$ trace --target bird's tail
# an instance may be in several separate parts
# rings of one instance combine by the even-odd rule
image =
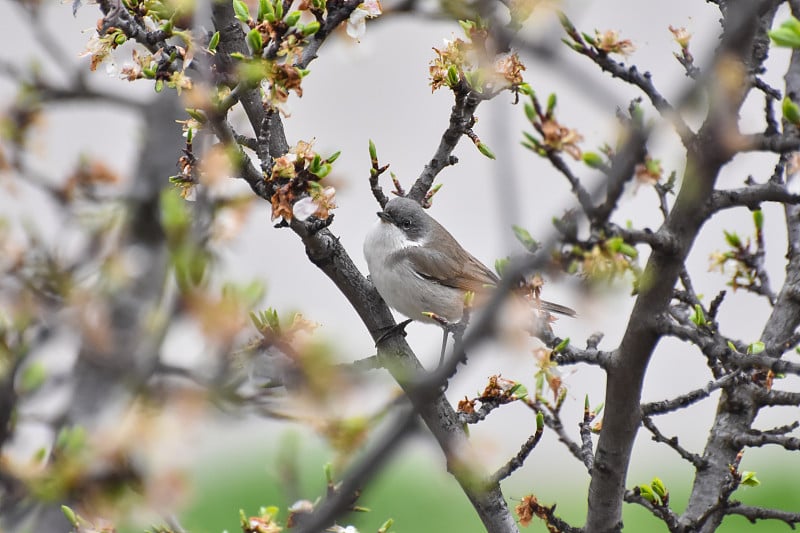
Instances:
[[[558,304],[554,303],[544,300],[538,300],[538,306],[540,310],[556,313],[574,318],[578,315],[574,310],[568,307]]]

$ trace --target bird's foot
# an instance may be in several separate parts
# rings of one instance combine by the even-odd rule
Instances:
[[[405,328],[414,320],[410,319],[406,319],[398,324],[386,328],[386,331],[381,334],[375,342],[376,347],[380,345],[383,341],[392,336],[398,333],[402,334],[402,336],[406,336]]]

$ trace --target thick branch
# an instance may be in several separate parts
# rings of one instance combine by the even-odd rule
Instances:
[[[765,183],[732,190],[718,190],[714,192],[707,206],[710,213],[733,207],[747,207],[751,209],[759,209],[762,202],[775,202],[789,204],[800,204],[800,195],[789,193],[783,185],[770,181]]]
[[[733,155],[722,142],[735,123],[733,119],[746,93],[715,102],[697,136],[686,143],[688,150],[684,179],[673,209],[659,231],[673,236],[678,246],[676,252],[668,254],[655,249],[649,259],[642,278],[652,282],[641,288],[620,346],[608,369],[605,418],[597,448],[589,495],[589,510],[586,527],[589,531],[617,531],[621,526],[621,505],[624,495],[626,475],[634,441],[641,418],[640,402],[643,379],[652,354],[660,338],[656,317],[666,312],[676,282],[695,239],[706,219],[702,207],[711,197],[720,169]],[[726,13],[726,33],[723,38],[721,54],[739,59],[745,65],[751,65],[752,46],[757,31],[764,36],[774,14],[771,10],[757,26],[752,19],[772,4],[738,1],[729,3]]]
[[[435,437],[445,454],[449,470],[460,484],[487,529],[493,532],[517,532],[517,527],[508,509],[499,486],[491,482],[486,475],[476,471],[475,465],[468,461],[463,452],[470,447],[463,424],[444,395],[415,394],[415,390],[428,390],[423,386],[419,389],[415,388],[419,381],[417,377],[423,368],[401,335],[393,335],[382,340],[378,353],[379,359],[408,394],[413,405]],[[359,272],[340,242],[327,228],[310,234],[303,224],[294,220],[291,228],[302,238],[309,259],[325,273],[337,286],[355,309],[375,340],[379,339],[388,328],[394,324],[391,313],[371,283]]]
[[[736,447],[740,448],[747,447],[759,447],[772,444],[780,446],[790,451],[795,451],[800,450],[800,438],[786,435],[778,435],[767,433],[754,434],[740,435],[732,437],[732,441]]]
[[[791,512],[775,509],[771,509],[759,507],[744,505],[737,502],[731,502],[734,504],[725,509],[725,513],[729,515],[739,515],[745,517],[752,523],[756,523],[757,520],[766,520],[771,519],[785,522],[791,529],[795,529],[795,525],[800,524],[800,513]]]

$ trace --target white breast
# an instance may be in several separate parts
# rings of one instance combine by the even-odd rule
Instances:
[[[433,321],[424,316],[422,312],[432,312],[450,321],[456,321],[461,318],[463,311],[463,291],[443,286],[419,276],[414,270],[408,261],[398,260],[395,253],[409,247],[422,246],[422,244],[408,239],[404,232],[390,223],[379,221],[368,233],[364,243],[364,255],[367,262],[372,282],[387,304],[411,319],[429,322]]]

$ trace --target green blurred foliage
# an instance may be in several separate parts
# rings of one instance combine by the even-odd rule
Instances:
[[[206,459],[190,479],[193,492],[190,505],[182,513],[181,522],[190,533],[237,533],[239,508],[248,516],[256,514],[260,506],[276,505],[281,508],[280,521],[286,520],[288,506],[292,504],[284,489],[286,484],[280,473],[296,468],[298,497],[313,499],[325,493],[323,466],[335,454],[321,446],[314,436],[305,440],[296,433],[290,433],[279,439],[281,444],[260,451],[252,450],[233,454],[225,452]],[[475,512],[455,482],[445,471],[443,458],[406,450],[396,456],[365,490],[358,504],[371,510],[366,513],[351,513],[339,522],[343,525],[355,525],[363,533],[374,533],[387,518],[394,518],[393,533],[417,533],[438,532],[479,533],[484,531]],[[758,477],[763,481],[760,487],[740,488],[732,497],[750,505],[760,505],[795,511],[800,507],[800,495],[795,487],[800,464],[788,468],[758,461]],[[557,503],[558,515],[574,525],[580,525],[586,513],[585,483],[563,479],[539,479],[530,480],[535,484],[539,500],[547,504]],[[634,532],[667,532],[666,527],[638,505],[627,504],[624,508],[624,530]],[[686,504],[691,483],[688,468],[679,474],[675,472],[663,473],[672,507],[679,513]],[[786,524],[772,520],[751,525],[743,517],[727,517],[718,531],[724,533],[755,531],[759,533],[784,532],[788,530]],[[512,509],[525,494],[506,489],[510,496],[509,505]],[[543,533],[547,531],[541,522],[533,522],[524,532]],[[527,485],[522,478],[514,477],[510,484],[515,487]],[[141,533],[142,528],[121,528],[122,533]],[[531,458],[532,464],[543,459],[534,453]]]

